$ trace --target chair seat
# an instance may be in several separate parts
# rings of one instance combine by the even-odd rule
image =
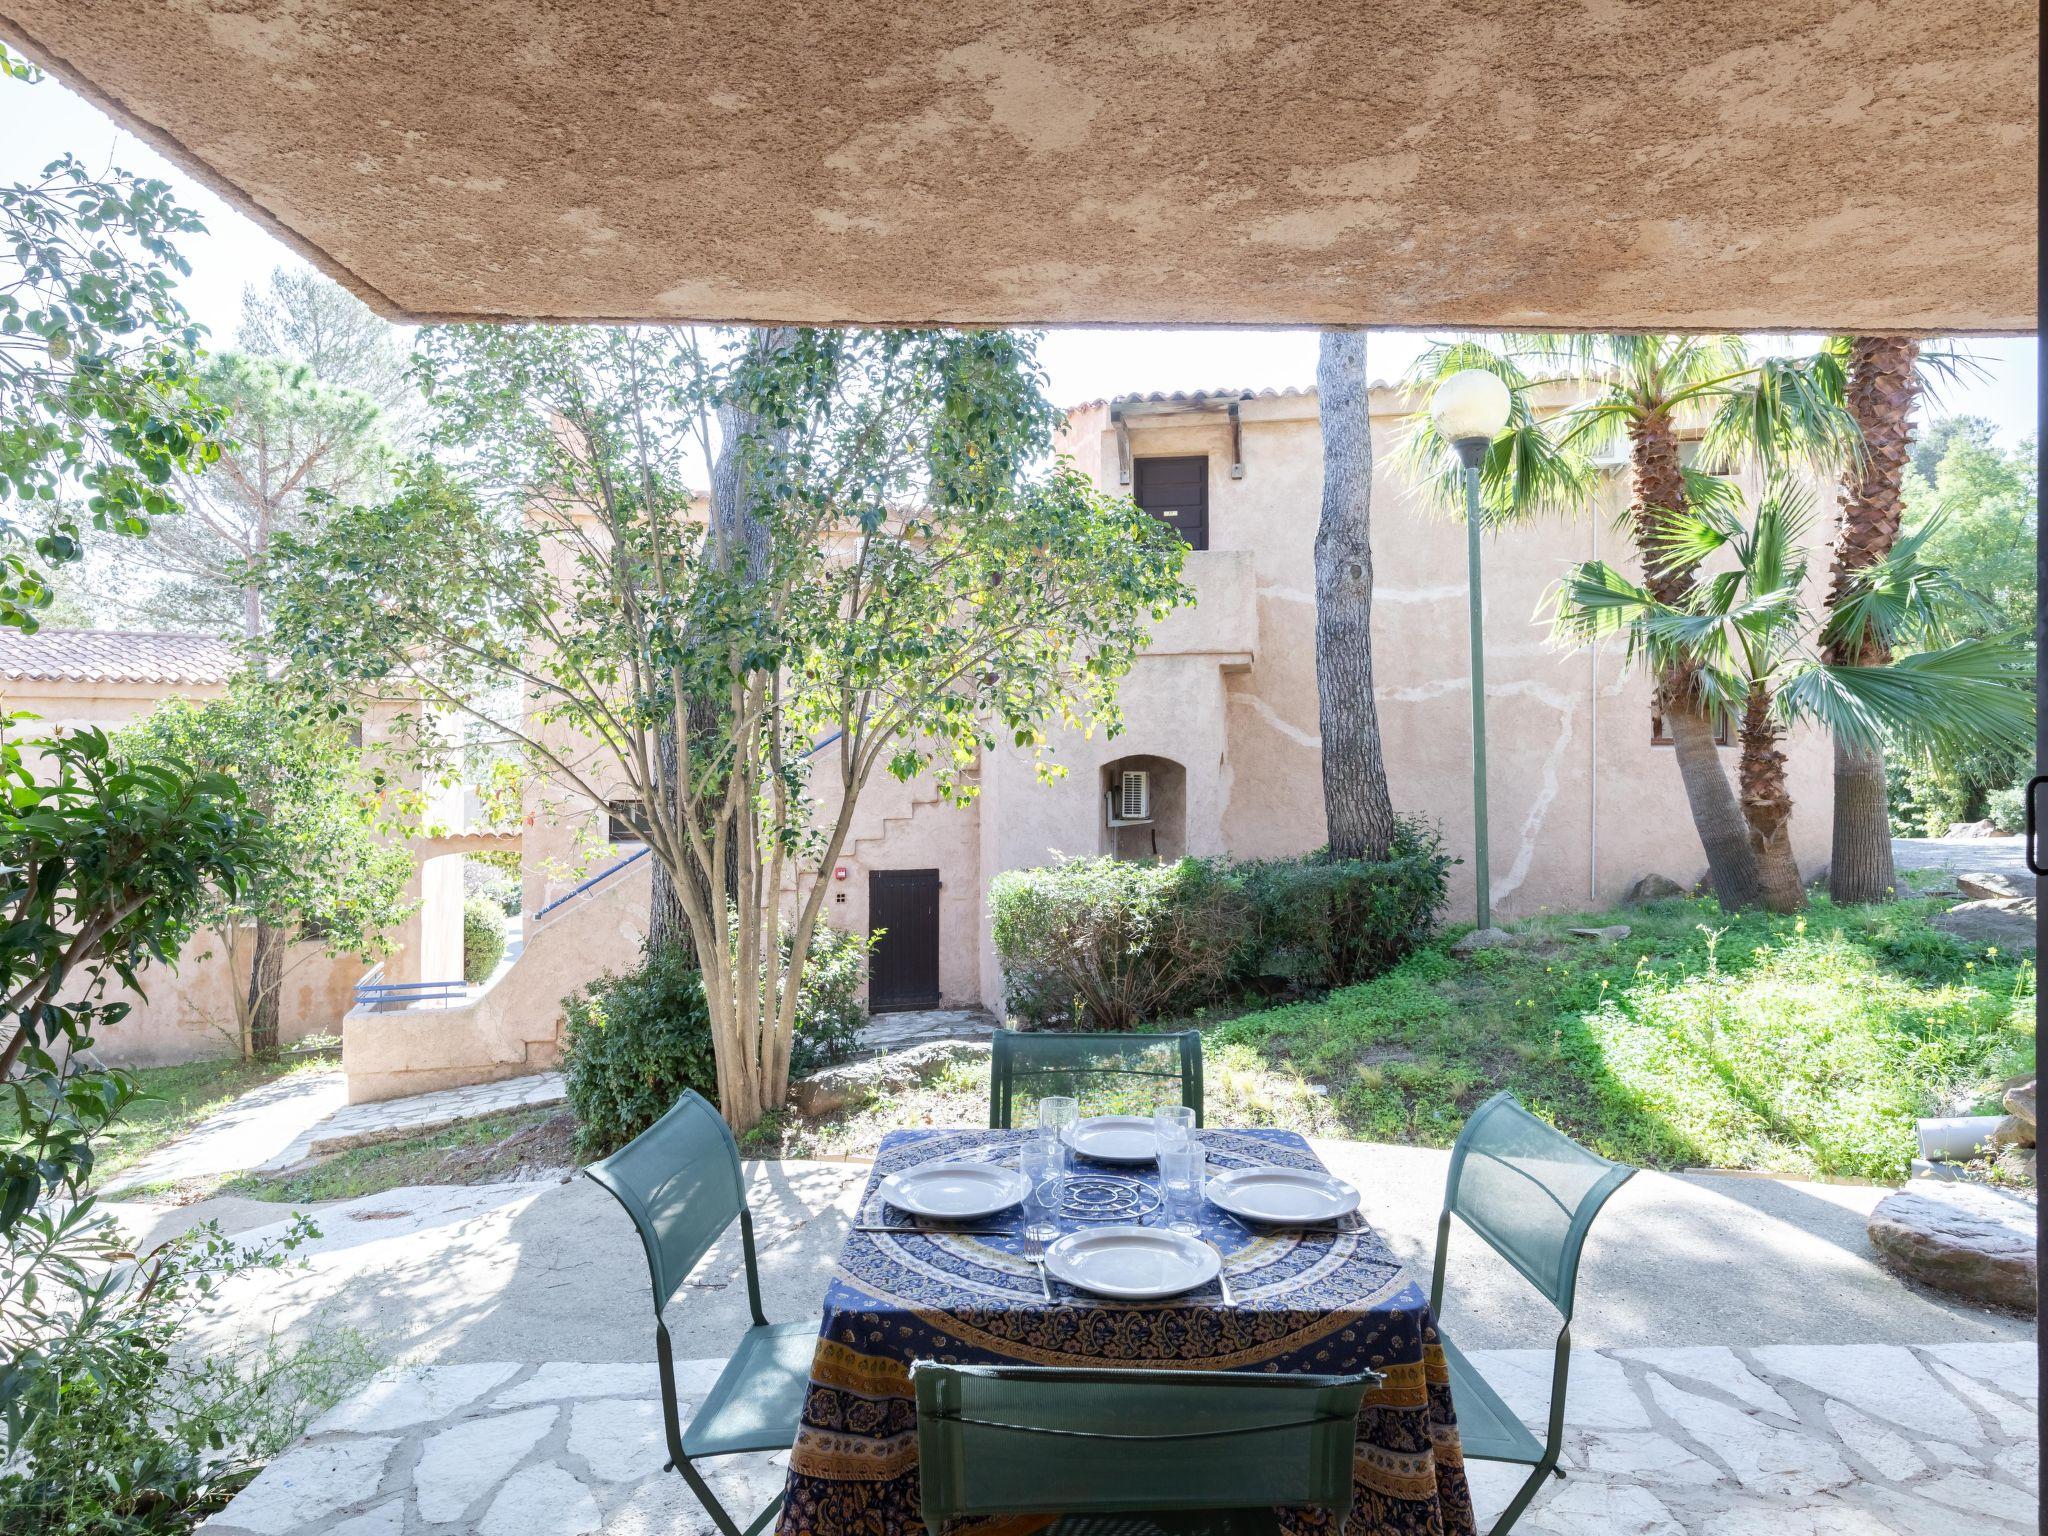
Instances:
[[[1544,1460],[1544,1447],[1456,1347],[1447,1336],[1439,1335],[1449,1368],[1453,1403],[1464,1458],[1534,1465]]]
[[[1050,1528],[1045,1536],[1278,1536],[1281,1528],[1277,1512],[1271,1509],[1179,1511],[1152,1513],[1103,1513],[1064,1516]]]
[[[794,1442],[818,1339],[816,1325],[795,1323],[750,1327],[706,1398],[682,1430],[684,1453],[692,1458],[789,1448]]]

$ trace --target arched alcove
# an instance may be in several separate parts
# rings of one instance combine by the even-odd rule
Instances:
[[[1114,858],[1176,860],[1187,854],[1187,774],[1184,765],[1166,757],[1139,754],[1118,759],[1102,766],[1100,782],[1104,851]],[[1144,774],[1142,796],[1131,793],[1136,786],[1126,783],[1126,774]],[[1128,814],[1142,809],[1143,815]]]

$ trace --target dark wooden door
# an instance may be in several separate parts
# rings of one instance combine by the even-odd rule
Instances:
[[[1195,551],[1208,548],[1207,509],[1208,459],[1204,456],[1141,458],[1134,463],[1134,499],[1145,511],[1174,527]]]
[[[870,875],[870,938],[879,930],[886,930],[871,949],[869,1001],[870,1013],[937,1006],[939,999],[939,870],[921,870],[872,871]]]

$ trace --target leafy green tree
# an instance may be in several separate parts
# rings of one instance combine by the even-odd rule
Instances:
[[[279,1012],[284,982],[315,950],[372,957],[389,949],[388,931],[406,915],[405,891],[414,867],[409,847],[384,836],[383,800],[394,798],[331,711],[290,698],[254,671],[233,678],[224,696],[201,703],[171,698],[122,734],[121,748],[139,761],[182,761],[237,782],[257,819],[252,838],[263,854],[259,869],[232,889],[217,888],[203,910],[203,925],[219,934],[232,975],[248,978],[234,989],[237,1037],[245,1054],[260,1059],[275,1055],[279,1044]]]
[[[302,365],[317,383],[362,394],[376,406],[387,437],[408,447],[424,422],[418,387],[412,373],[408,333],[384,320],[338,284],[310,269],[278,266],[261,285],[251,283],[243,290],[241,319],[236,332],[236,347],[244,353]]]
[[[1055,420],[1027,337],[994,332],[796,332],[776,348],[710,349],[692,332],[613,328],[454,327],[423,343],[431,399],[463,469],[420,465],[390,502],[332,514],[312,536],[280,541],[273,606],[279,649],[299,670],[484,720],[552,788],[590,804],[630,800],[684,910],[712,1023],[721,1107],[734,1126],[749,1127],[786,1095],[795,1013],[829,879],[862,791],[879,770],[907,780],[929,771],[944,796],[969,798],[964,768],[999,741],[1041,751],[1051,723],[1117,725],[1115,691],[1155,618],[1185,599],[1179,539],[1124,498],[1105,497],[1068,465],[1047,468]],[[739,499],[707,510],[686,491],[685,464],[710,461],[711,418],[725,405],[744,426]],[[511,683],[522,707],[492,710]]]
[[[198,373],[201,334],[174,295],[175,279],[190,272],[173,238],[203,228],[196,215],[176,204],[167,185],[116,169],[96,174],[68,155],[50,164],[36,181],[0,186],[0,624],[32,630],[51,597],[51,568],[77,559],[84,548],[82,522],[107,533],[137,536],[180,507],[177,477],[217,458],[222,418]],[[39,75],[32,67],[0,48],[0,90],[31,89]]]
[[[1630,653],[1666,673],[1685,668],[1700,699],[1740,720],[1742,805],[1768,909],[1785,913],[1804,906],[1804,894],[1790,845],[1791,801],[1779,744],[1786,726],[1807,721],[1858,749],[1878,749],[1886,740],[1951,749],[1970,742],[2022,743],[2031,736],[2031,685],[2025,650],[2009,640],[1954,637],[1947,624],[1964,597],[1951,574],[1924,561],[1925,532],[1900,540],[1885,557],[1861,567],[1820,617],[1805,605],[1811,508],[1808,498],[1779,487],[1747,518],[1731,507],[1703,504],[1659,518],[1650,580],[1640,584],[1600,560],[1580,564],[1556,594],[1556,633],[1577,643],[1624,635]],[[1656,571],[1698,568],[1712,559],[1728,562],[1670,603],[1657,595]],[[1828,655],[1885,658],[1907,639],[1937,646],[1885,661],[1831,662]]]
[[[1914,453],[1914,470],[1906,476],[1906,528],[1927,531],[1926,557],[1950,570],[1973,598],[1949,619],[1958,633],[2031,638],[2037,601],[2034,547],[2038,522],[2038,499],[2031,442],[2008,454],[1997,446],[1993,424],[1979,417],[1957,417],[1936,423]],[[2021,783],[2030,773],[2031,751],[1986,742],[1958,750],[1908,751],[1895,745],[1887,752],[1893,825],[1906,836],[1942,836],[1951,824],[1985,817],[1991,793]],[[1941,457],[1928,464],[1920,449],[1941,446]]]

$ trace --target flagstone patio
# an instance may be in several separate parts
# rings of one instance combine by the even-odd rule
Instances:
[[[2021,1342],[1923,1346],[1693,1347],[1580,1351],[1568,1407],[1567,1476],[1541,1493],[1520,1528],[1568,1536],[1929,1536],[2036,1529],[2036,1404],[2033,1348]],[[483,1362],[390,1371],[317,1422],[304,1442],[273,1463],[208,1528],[227,1536],[403,1536],[453,1524],[484,1536],[560,1536],[715,1531],[677,1477],[666,1473],[657,1384],[649,1362],[608,1364]],[[1551,1364],[1545,1350],[1474,1351],[1473,1359],[1521,1416],[1540,1429]],[[757,1455],[728,1462],[718,1489],[736,1512],[757,1509],[781,1486],[783,1458]],[[1483,1523],[1499,1511],[1519,1479],[1516,1470],[1477,1466],[1472,1476]],[[706,1358],[678,1367],[685,1402],[697,1401],[715,1379],[721,1362]]]

